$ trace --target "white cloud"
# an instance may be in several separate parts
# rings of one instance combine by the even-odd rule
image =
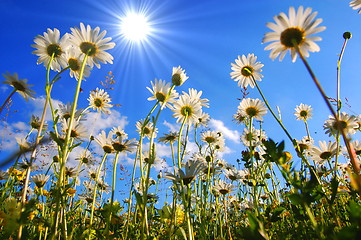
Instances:
[[[236,130],[231,130],[225,126],[223,122],[221,120],[211,119],[209,122],[209,126],[215,130],[215,131],[219,131],[222,132],[224,137],[234,142],[235,143],[240,143],[240,133]]]
[[[1,85],[0,90],[3,94],[4,93],[10,88],[5,85]]]
[[[88,129],[90,134],[97,134],[102,130],[108,129],[114,127],[120,127],[124,129],[126,125],[128,125],[127,117],[125,116],[121,116],[121,114],[117,111],[112,109],[112,113],[108,115],[104,114],[101,114],[97,112],[91,112],[85,116],[87,120],[85,124],[90,127]]]
[[[0,151],[5,151],[10,152],[19,150],[18,149],[18,145],[16,139],[17,138],[23,138],[27,135],[30,130],[30,126],[27,124],[23,122],[15,122],[17,123],[12,123],[10,124],[6,123],[2,123],[0,126],[0,134],[1,132],[0,141]]]
[[[45,98],[46,97],[42,96],[31,100],[29,100],[30,106],[29,108],[32,109],[32,115],[34,115],[40,118],[42,114],[45,102]],[[47,107],[45,119],[47,121],[52,121],[52,117],[50,109],[50,108],[49,104]],[[62,103],[61,101],[54,99],[52,99],[52,105],[55,109],[59,107],[57,106]]]
[[[176,124],[174,124],[170,123],[165,120],[163,123],[163,125],[167,126],[168,127],[170,131],[174,132],[178,132],[180,128],[179,124],[174,123]]]

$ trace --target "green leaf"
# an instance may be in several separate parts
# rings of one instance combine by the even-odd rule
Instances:
[[[335,175],[331,181],[331,188],[332,192],[330,202],[331,205],[333,203],[336,197],[339,184],[338,179],[337,181],[336,177]]]
[[[279,207],[275,208],[272,212],[272,214],[270,220],[271,222],[275,222],[281,219],[279,216],[281,214],[286,210],[284,207]]]
[[[258,228],[259,227],[258,220],[254,214],[248,211],[247,210],[247,214],[251,230],[254,231],[256,231]]]
[[[297,205],[299,205],[303,203],[304,202],[302,197],[301,195],[297,193],[292,193],[294,194],[291,194],[288,196],[289,198],[292,203],[292,204]]]
[[[54,132],[50,131],[50,133],[49,133],[52,140],[56,142],[58,146],[62,147],[63,145],[63,141],[58,138]]]

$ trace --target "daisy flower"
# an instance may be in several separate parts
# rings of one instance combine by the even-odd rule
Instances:
[[[222,135],[219,139],[218,137],[218,141],[214,144],[214,149],[219,152],[221,152],[225,150],[225,140],[223,136]]]
[[[159,137],[158,139],[158,142],[167,143],[175,143],[173,142],[177,141],[178,137],[178,132],[171,132],[167,134],[163,134],[165,135],[163,137]]]
[[[116,140],[113,140],[112,145],[115,151],[118,152],[130,152],[130,153],[134,151],[138,145],[135,139],[121,140],[120,138]]]
[[[106,30],[101,32],[99,27],[92,29],[90,25],[85,26],[83,23],[80,23],[80,28],[77,27],[71,28],[70,42],[76,47],[79,48],[79,51],[89,56],[87,60],[87,63],[92,69],[94,65],[100,68],[100,63],[113,63],[113,56],[105,51],[114,48],[115,44],[116,43],[110,42],[113,39],[109,37],[104,38],[106,34]]]
[[[233,119],[232,120],[236,123],[238,124],[245,123],[243,124],[247,123],[247,116],[242,113],[242,112],[238,110],[236,113],[236,114],[233,115]]]
[[[267,113],[267,109],[262,101],[258,99],[244,98],[240,103],[238,107],[238,109],[240,113],[241,114],[248,117],[249,118],[254,118],[261,121],[263,120],[263,116]]]
[[[213,190],[216,194],[217,195],[219,194],[226,195],[233,191],[235,186],[231,184],[224,182],[226,181],[220,180],[218,181],[217,181],[213,187]]]
[[[78,175],[78,171],[76,167],[70,167],[66,166],[65,169],[65,175],[70,178],[72,178]]]
[[[177,67],[173,67],[172,72],[172,84],[174,84],[176,86],[180,86],[190,77],[186,76],[185,70],[184,70],[179,66]]]
[[[97,184],[97,185],[100,190],[105,192],[106,193],[110,193],[111,189],[110,185],[105,182],[101,180],[102,181],[98,181]]]
[[[205,127],[209,126],[208,125],[209,119],[210,121],[210,116],[209,114],[202,111],[201,111],[199,115],[198,116],[198,122],[195,124],[201,125]]]
[[[35,129],[39,130],[40,129],[41,121],[40,123],[40,118],[38,116],[32,115],[30,121],[30,123],[29,123],[32,128]],[[42,131],[46,130],[46,129],[48,125],[46,122],[44,122],[42,128],[43,128]]]
[[[308,57],[310,52],[317,52],[320,50],[319,46],[314,41],[320,41],[321,37],[309,36],[325,30],[326,27],[317,27],[323,20],[319,18],[315,20],[317,12],[312,13],[312,9],[308,8],[304,10],[303,6],[299,6],[297,13],[293,6],[289,8],[289,17],[283,12],[273,18],[276,23],[267,23],[267,27],[274,31],[265,34],[262,43],[271,42],[268,46],[265,47],[265,50],[271,50],[270,57],[273,60],[279,56],[279,60],[282,61],[288,50],[290,50],[292,61],[295,62],[297,57],[297,53],[294,44],[296,44],[303,56]]]
[[[149,151],[144,151],[142,155],[142,159],[145,163],[153,165],[152,164],[156,165],[154,164],[160,164],[162,161],[159,157],[155,156],[155,152],[154,154],[150,154]]]
[[[95,138],[95,141],[101,146],[105,153],[111,153],[115,150],[114,149],[112,145],[112,135],[110,132],[107,137],[107,135],[103,129],[99,135]]]
[[[300,151],[301,153],[305,153],[306,155],[310,155],[310,152],[313,146],[314,142],[313,138],[306,136],[305,136],[300,140],[296,140],[297,143]]]
[[[223,170],[226,177],[232,181],[239,180],[239,179],[243,179],[245,177],[246,173],[243,171],[239,170],[235,168],[230,168],[232,169],[225,169]]]
[[[81,68],[84,57],[84,55],[78,51],[73,47],[69,47],[65,53],[64,57],[66,61],[67,64],[64,66],[62,67],[69,67],[70,71],[70,76],[73,78],[79,79],[80,75]],[[84,68],[82,79],[89,77],[91,68],[90,67],[86,65]]]
[[[83,151],[77,158],[74,159],[79,161],[83,164],[86,164],[88,166],[92,165],[94,161],[92,153],[88,150]]]
[[[72,108],[72,104],[70,103],[65,104],[61,103],[59,103],[58,106],[58,113],[57,111],[58,116],[66,120],[68,120],[71,116]],[[83,109],[77,109],[75,113],[75,119],[81,120],[85,120],[80,118],[83,111]]]
[[[34,99],[34,96],[35,92],[28,87],[34,86],[32,85],[27,84],[28,79],[19,79],[17,72],[12,75],[10,73],[4,74],[3,74],[6,80],[1,82],[1,83],[9,85],[13,87],[14,89],[14,91],[18,92],[27,102],[29,98]]]
[[[196,100],[200,102],[201,106],[206,107],[208,108],[209,106],[208,99],[202,99],[200,98],[202,94],[202,91],[198,91],[192,88],[190,88],[187,93],[183,91],[182,93],[189,96],[189,98]]]
[[[91,166],[88,170],[88,175],[87,175],[90,179],[97,180],[95,179],[103,177],[104,173],[104,171],[100,171],[99,174],[99,176],[97,176],[98,172],[98,168],[95,166]]]
[[[301,103],[300,105],[296,106],[294,115],[295,115],[297,120],[302,120],[307,121],[305,120],[311,119],[312,114],[313,115],[312,111],[312,107],[309,105],[308,105]]]
[[[48,175],[42,174],[38,174],[33,176],[32,175],[32,179],[35,184],[38,188],[42,188],[46,183],[49,180],[50,176]]]
[[[195,179],[198,174],[204,170],[204,166],[202,162],[200,161],[187,161],[184,167],[184,172],[183,170],[176,167],[174,167],[175,173],[175,174],[167,172],[165,174],[164,178],[171,180],[175,183],[178,183],[182,181],[184,185],[188,185],[189,184]]]
[[[260,81],[263,76],[263,75],[259,73],[263,71],[261,69],[264,65],[259,62],[257,62],[257,57],[252,54],[248,54],[247,56],[243,55],[238,57],[235,61],[237,63],[231,63],[233,72],[230,73],[231,77],[234,81],[238,81],[238,86],[245,88],[249,86],[254,89],[255,83],[254,81]]]
[[[249,128],[245,128],[242,135],[241,136],[241,140],[245,146],[250,147],[250,146],[254,147],[259,146],[262,142],[262,141],[267,139],[267,137],[264,131],[257,129],[256,129],[252,127],[251,130]]]
[[[166,81],[162,80],[158,80],[156,78],[154,84],[151,80],[152,89],[148,87],[147,88],[152,94],[154,96],[152,96],[147,99],[148,101],[157,100],[161,104],[162,108],[167,107],[171,108],[171,104],[169,103],[173,103],[176,97],[177,98],[178,97],[178,93],[173,89],[171,91],[171,88],[170,83],[166,83]]]
[[[70,135],[70,137],[80,141],[86,138],[88,138],[88,130],[86,126],[85,126],[80,122],[74,119],[71,125],[72,127]],[[62,132],[65,134],[69,131],[70,119],[66,120],[64,118],[62,121]]]
[[[117,126],[119,127],[113,127],[111,131],[111,134],[116,136],[118,138],[123,140],[128,139],[128,134],[126,133],[125,132],[122,128],[123,127]]]
[[[201,106],[200,102],[194,99],[191,99],[189,95],[181,95],[180,98],[175,101],[174,106],[173,113],[174,111],[173,117],[177,118],[177,122],[180,123],[184,121],[186,121],[187,124],[198,123],[198,119],[200,114],[201,114]]]
[[[353,115],[350,115],[344,112],[342,112],[339,117],[339,123],[340,127],[344,130],[346,134],[355,134],[358,128],[359,128],[359,124],[357,122],[357,117]],[[338,125],[336,119],[332,116],[330,115],[328,120],[326,120],[323,126],[324,130],[326,130],[326,132],[324,132],[330,136],[335,135],[338,133]]]
[[[139,120],[138,122],[137,120],[136,126],[137,130],[135,131],[138,131],[140,135],[144,136],[142,137],[147,137],[149,139],[153,137],[154,138],[156,138],[158,130],[157,128],[154,128],[153,123],[149,121],[148,120],[147,124],[144,124],[144,120]]]
[[[96,90],[91,91],[88,99],[89,103],[89,105],[93,110],[97,110],[98,112],[102,112],[108,114],[112,113],[111,112],[108,108],[110,108],[114,105],[110,104],[111,100],[108,93],[103,89],[96,88]]]
[[[222,169],[229,170],[233,168],[234,168],[234,166],[226,161],[227,160],[222,159],[218,159],[217,163]]]
[[[86,193],[88,194],[84,193],[83,194],[79,194],[78,196],[80,200],[84,202],[84,204],[91,204],[93,202],[93,198],[92,194]]]
[[[319,141],[319,147],[315,146],[311,149],[311,159],[315,161],[315,162],[319,164],[323,164],[323,162],[330,159],[336,155],[337,151],[337,144],[338,143],[329,141],[327,144],[326,141]]]
[[[57,29],[52,30],[48,28],[47,31],[42,34],[44,35],[38,35],[34,40],[35,44],[31,45],[33,48],[37,48],[32,53],[38,56],[37,64],[45,63],[43,64],[47,69],[47,67],[52,57],[54,57],[50,65],[50,68],[55,71],[60,71],[62,66],[66,65],[66,61],[64,57],[64,53],[68,46],[69,46],[68,39],[69,38],[68,34],[63,35],[60,39],[60,31]]]
[[[361,0],[354,0],[349,3],[350,7],[351,7],[355,10],[359,9],[358,10],[358,13],[361,13]]]
[[[215,131],[206,131],[201,134],[201,141],[202,141],[209,144],[214,144],[218,141],[221,136]]]

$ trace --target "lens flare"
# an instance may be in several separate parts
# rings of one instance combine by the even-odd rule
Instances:
[[[130,13],[125,16],[125,17],[121,19],[121,33],[124,37],[130,41],[135,42],[146,40],[147,36],[149,35],[151,31],[151,27],[148,20],[145,15],[134,13]]]

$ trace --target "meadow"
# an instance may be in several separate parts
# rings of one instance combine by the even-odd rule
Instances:
[[[289,53],[292,61],[303,64],[321,99],[328,108],[327,119],[322,127],[326,140],[315,142],[308,128],[308,122],[314,113],[311,105],[301,103],[294,109],[295,120],[303,122],[306,134],[302,139],[295,139],[285,126],[279,113],[273,108],[262,91],[262,64],[254,53],[242,53],[231,65],[230,79],[243,93],[237,111],[231,117],[243,130],[240,140],[244,147],[235,166],[220,157],[226,146],[224,133],[207,128],[210,117],[203,109],[209,108],[209,100],[202,97],[202,91],[192,88],[191,78],[181,66],[174,66],[168,80],[154,80],[146,87],[149,91],[149,98],[143,100],[154,103],[147,115],[135,123],[138,138],[131,138],[120,125],[104,129],[93,135],[87,129],[87,117],[93,113],[110,117],[114,104],[109,92],[115,82],[113,73],[104,73],[105,79],[86,98],[88,105],[82,106],[82,86],[90,80],[92,71],[101,71],[100,66],[113,63],[113,57],[108,51],[116,46],[104,30],[81,23],[62,36],[55,27],[35,37],[33,47],[46,76],[44,87],[45,98],[42,115],[32,117],[30,123],[31,129],[25,138],[17,139],[18,151],[8,158],[1,159],[0,182],[0,239],[243,239],[359,239],[361,235],[361,181],[360,168],[361,142],[355,138],[361,127],[361,116],[346,111],[341,96],[328,98],[306,58],[321,51],[316,42],[323,40],[316,35],[325,30],[317,13],[306,7],[290,7],[288,13],[280,13],[266,25],[271,30],[264,35],[263,41],[271,59],[282,60]],[[19,94],[27,101],[36,95],[28,81],[13,73],[4,73],[2,83],[13,89],[2,101],[0,115],[6,115],[10,110],[14,94]],[[72,103],[55,105],[51,92],[61,78],[76,81]],[[265,114],[271,114],[278,128],[287,136],[286,140],[277,142],[263,130]],[[158,131],[159,120],[165,113],[179,125],[179,131],[163,132]],[[345,31],[337,65],[337,81],[341,84],[340,74],[342,58],[352,34]],[[129,183],[126,198],[120,202],[115,189],[124,175]],[[118,159],[125,155],[133,160],[132,172],[125,175]],[[171,147],[170,159],[161,159],[157,154],[157,142]],[[153,166],[165,160],[171,167],[167,172],[157,171]],[[69,166],[70,157],[77,149],[82,149],[76,158],[77,167]],[[361,12],[361,0],[350,1],[350,7]],[[190,141],[196,145],[195,151],[187,151]],[[191,86],[186,93],[178,88],[185,85]],[[43,155],[50,147],[56,155]],[[292,146],[295,154],[285,147],[285,141]],[[253,98],[250,90],[257,92],[261,98]],[[167,192],[160,190],[160,183],[167,185]],[[45,121],[45,116],[50,113],[52,121]]]

